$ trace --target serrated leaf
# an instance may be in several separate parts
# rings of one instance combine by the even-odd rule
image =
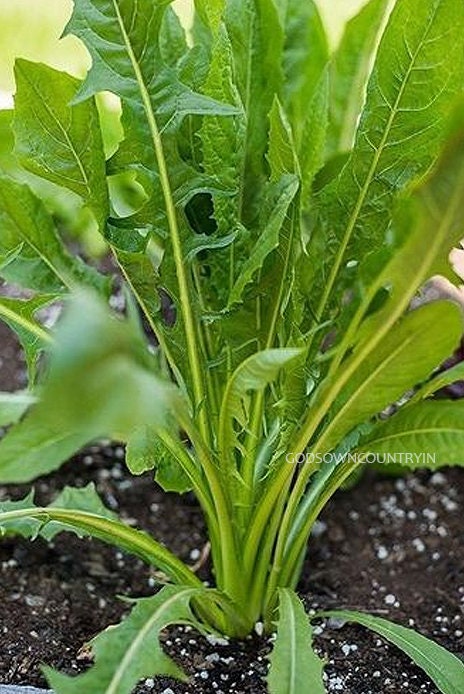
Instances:
[[[392,643],[406,653],[413,661],[417,665],[422,668],[443,694],[460,694],[464,687],[464,663],[446,649],[415,631],[379,617],[352,611],[341,610],[324,613],[324,616],[329,616],[338,619],[356,623],[366,627]]]
[[[267,147],[267,117],[271,110],[275,95],[280,95],[284,77],[282,63],[285,38],[278,11],[274,3],[267,0],[229,0],[224,19],[225,25],[232,45],[235,67],[235,80],[246,116],[246,161],[242,186],[242,221],[245,226],[250,226],[255,222],[260,209],[261,187],[266,179],[264,157]]]
[[[105,161],[98,111],[94,99],[72,106],[70,104],[80,85],[79,81],[65,73],[59,72],[48,66],[20,59],[15,62],[16,91],[13,127],[15,135],[15,152],[22,165],[34,174],[76,193],[91,210],[102,231],[108,214],[108,195],[106,182]]]
[[[103,294],[108,292],[109,281],[90,266],[83,263],[78,257],[74,257],[66,250],[59,237],[52,219],[42,202],[32,192],[28,186],[19,183],[3,175],[0,179],[0,222],[2,229],[0,240],[0,256],[6,256],[14,250],[18,253],[1,266],[0,275],[10,282],[17,283],[23,287],[45,293],[59,293],[65,288],[71,288],[81,284],[93,287]]]
[[[319,200],[319,210],[309,251],[313,248],[316,260],[318,249],[324,248],[325,271],[321,273],[319,263],[307,262],[308,273],[318,267],[311,291],[314,314],[320,319],[331,304],[333,291],[346,275],[348,261],[361,261],[368,252],[384,242],[385,233],[390,223],[395,195],[413,180],[424,174],[433,163],[446,134],[447,117],[461,88],[464,74],[463,54],[459,41],[464,29],[464,6],[451,0],[434,0],[425,4],[420,0],[398,0],[380,45],[375,65],[369,81],[366,101],[357,132],[353,153],[338,178],[323,191]]]
[[[197,622],[189,605],[196,592],[190,588],[165,586],[156,596],[137,600],[129,616],[124,619],[122,623],[103,632],[92,641],[92,649],[95,654],[95,664],[88,672],[76,677],[65,676],[46,668],[45,673],[48,681],[56,694],[79,694],[84,691],[88,694],[130,694],[140,679],[160,675],[186,680],[185,674],[165,653],[159,640],[160,632],[168,626],[181,623],[197,627]]]
[[[228,307],[229,309],[241,301],[245,289],[262,267],[265,260],[269,255],[279,244],[279,236],[288,213],[289,208],[297,193],[299,186],[298,178],[292,174],[283,175],[280,180],[268,189],[266,209],[270,212],[261,234],[255,245],[251,250],[249,256],[243,264],[229,296]]]
[[[81,511],[104,518],[112,520],[117,520],[117,515],[105,506],[97,492],[94,483],[89,483],[86,487],[80,488],[70,487],[66,487],[58,494],[48,508],[72,509],[74,511]],[[64,531],[74,532],[81,538],[89,534],[78,527],[69,526],[64,522],[58,522],[51,520],[41,529],[40,535],[48,541],[52,540],[56,535]]]
[[[322,678],[323,662],[313,651],[313,631],[307,614],[302,603],[293,591],[286,589],[279,589],[279,617],[277,623],[277,633],[274,646],[269,657],[270,668],[267,680],[270,694],[325,694],[325,689]]]

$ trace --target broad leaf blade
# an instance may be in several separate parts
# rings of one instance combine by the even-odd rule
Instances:
[[[24,167],[35,174],[76,193],[92,211],[101,231],[108,215],[108,197],[106,181],[105,160],[99,118],[96,104],[94,99],[71,107],[70,104],[80,85],[79,81],[63,72],[59,72],[45,65],[33,63],[25,60],[16,60],[15,73],[17,86],[13,127],[15,134],[15,152]]]
[[[388,461],[388,454],[393,454],[396,462],[410,469],[423,468],[435,469],[442,466],[451,465],[464,466],[464,411],[463,402],[443,401],[428,401],[402,408],[386,421],[377,425],[356,451],[362,453],[371,453]]]
[[[458,307],[448,302],[434,302],[409,313],[399,323],[395,324],[375,351],[366,357],[356,370],[335,402],[331,418],[326,430],[322,435],[327,452],[339,443],[348,432],[402,397],[408,390],[424,381],[455,349],[459,342],[462,331],[462,316]],[[341,368],[348,371],[357,359],[357,354],[343,362]],[[318,397],[325,398],[326,388],[331,388],[333,383],[329,383],[319,391]],[[442,327],[439,334],[435,333],[435,326],[439,323]]]
[[[446,135],[446,120],[456,97],[461,91],[464,73],[463,53],[460,41],[464,28],[464,5],[453,0],[435,0],[425,3],[420,0],[398,0],[379,48],[376,62],[369,82],[366,102],[358,129],[353,153],[338,178],[323,191],[319,200],[319,209],[309,250],[315,260],[322,251],[326,259],[325,272],[320,272],[320,263],[308,262],[307,269],[310,274],[316,266],[318,275],[314,276],[311,294],[314,314],[320,319],[334,300],[333,292],[347,276],[347,261],[360,262],[368,252],[384,242],[385,233],[390,223],[395,195],[414,179],[424,174],[434,161]]]
[[[270,668],[267,680],[270,694],[324,694],[325,690],[322,677],[323,662],[314,652],[312,648],[313,637],[310,622],[303,605],[294,592],[287,589],[280,589],[279,594],[279,618],[277,624],[277,635],[274,647],[269,658],[270,662]]]
[[[32,395],[29,391],[23,391],[21,392],[12,393],[6,392],[0,392],[0,426],[3,427],[17,422],[36,401],[36,397]]]
[[[443,694],[461,694],[464,688],[464,663],[451,653],[431,640],[412,630],[379,617],[352,611],[332,611],[324,615],[351,622],[357,623],[368,628],[386,639],[405,652],[418,666],[422,668]]]

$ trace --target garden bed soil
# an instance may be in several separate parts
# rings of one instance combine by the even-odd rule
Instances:
[[[338,494],[322,515],[310,544],[299,590],[308,610],[339,608],[364,610],[412,626],[464,658],[464,555],[462,513],[464,502],[464,470],[444,470],[434,474],[420,473],[397,479],[367,473],[355,488]],[[118,621],[128,606],[115,596],[146,596],[156,591],[156,574],[137,560],[93,540],[80,540],[70,535],[61,535],[50,546],[40,540],[33,543],[5,538],[0,544],[0,683],[46,687],[40,668],[43,662],[73,675],[83,671],[92,663],[85,643],[105,627]],[[205,527],[193,497],[167,494],[154,485],[150,474],[132,478],[124,468],[122,447],[109,443],[92,446],[68,462],[58,473],[36,481],[37,501],[46,504],[64,485],[82,486],[93,480],[106,504],[128,522],[148,530],[190,564],[199,563],[206,544]],[[164,647],[186,670],[190,679],[186,684],[163,678],[149,678],[141,683],[136,693],[193,694],[260,694],[266,691],[261,679],[266,671],[270,642],[257,634],[242,642],[207,639],[188,628],[172,628],[162,635]],[[326,661],[326,691],[348,694],[436,694],[438,690],[402,653],[362,627],[321,624],[316,627],[316,649]],[[1,388],[12,390],[24,383],[24,368],[11,335],[0,324]],[[0,498],[21,498],[29,489],[24,486],[0,487]],[[210,577],[207,559],[198,572],[206,580]]]

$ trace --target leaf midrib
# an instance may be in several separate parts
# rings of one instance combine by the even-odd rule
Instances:
[[[344,236],[334,263],[323,295],[316,314],[319,320],[322,318],[324,312],[349,243],[368,193],[380,160],[385,148],[390,133],[397,115],[399,111],[399,107],[410,78],[417,59],[425,43],[426,39],[438,10],[438,7],[435,7],[415,52],[411,57],[406,73],[399,90],[395,102],[391,108],[391,112],[386,125],[385,130],[374,156],[363,187],[360,192],[355,207],[347,225]]]
[[[164,612],[168,611],[172,604],[177,601],[179,597],[189,593],[189,590],[185,590],[174,595],[163,603],[159,607],[147,621],[144,626],[139,632],[131,644],[120,664],[115,672],[109,685],[105,691],[105,694],[117,694],[120,682],[128,666],[141,646],[140,645],[143,640],[153,627],[162,617]]]
[[[83,164],[70,138],[66,129],[62,125],[58,118],[50,108],[47,102],[43,97],[35,85],[23,71],[23,75],[34,92],[51,118],[57,125],[65,140],[79,169],[82,179],[82,181],[87,189],[90,190],[89,180]],[[54,139],[51,133],[43,123],[42,124],[48,135],[49,135]]]
[[[331,430],[335,427],[337,423],[346,413],[350,408],[362,394],[367,389],[371,386],[371,382],[405,349],[418,337],[412,334],[394,349],[362,382],[356,390],[352,393],[347,401],[337,413],[317,443],[317,449],[320,449],[323,442],[330,434]]]
[[[464,437],[464,431],[462,428],[445,426],[441,427],[435,426],[430,426],[421,428],[419,427],[412,428],[401,432],[394,433],[377,438],[365,444],[364,448],[368,447],[371,444],[377,444],[386,442],[390,440],[403,438],[416,435],[437,434],[460,434]]]

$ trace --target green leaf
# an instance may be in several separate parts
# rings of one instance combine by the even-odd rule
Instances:
[[[186,474],[173,453],[163,441],[159,434],[153,428],[146,426],[137,428],[129,439],[126,450],[126,462],[129,469],[133,474],[141,474],[145,471],[155,469],[155,480],[165,491],[183,493],[192,489],[192,483]]]
[[[415,664],[422,668],[443,694],[461,694],[464,687],[464,663],[458,658],[444,648],[413,630],[381,618],[357,612],[342,610],[344,611],[331,611],[322,615],[360,624],[375,632],[402,650],[413,660]]]
[[[69,306],[57,332],[56,344],[51,355],[48,378],[37,404],[18,425],[12,428],[0,442],[0,479],[2,483],[26,481],[55,469],[72,454],[91,440],[105,436],[126,440],[137,426],[145,424],[163,428],[167,425],[167,412],[174,414],[184,407],[182,397],[174,385],[157,375],[154,363],[136,326],[112,316],[104,306],[91,296],[83,295]]]
[[[39,292],[59,293],[65,288],[71,288],[80,284],[90,286],[105,294],[108,292],[109,281],[88,265],[84,264],[78,257],[74,257],[66,250],[59,237],[51,217],[43,204],[32,192],[30,188],[2,175],[0,179],[0,221],[2,232],[0,239],[0,260],[8,256],[8,262],[1,262],[0,275],[8,281]],[[10,255],[15,250],[14,256]]]
[[[464,31],[464,4],[451,0],[433,0],[425,4],[422,0],[398,0],[380,45],[376,62],[369,82],[366,101],[358,129],[353,153],[338,178],[321,193],[318,212],[309,249],[311,259],[307,266],[308,273],[313,277],[312,298],[314,314],[320,319],[333,301],[333,293],[346,275],[348,261],[360,262],[373,249],[384,243],[385,233],[390,223],[395,195],[413,180],[424,174],[434,161],[446,134],[447,118],[457,94],[461,92],[464,73],[463,55],[459,38]],[[321,271],[317,258],[324,248],[325,271]]]
[[[36,401],[36,397],[28,391],[19,391],[15,393],[0,392],[0,426],[4,427],[8,425],[13,424],[20,420],[25,413]]]
[[[330,71],[330,124],[328,134],[328,155],[350,150],[354,143],[355,134],[366,93],[367,82],[371,71],[382,28],[392,3],[388,0],[370,0],[353,19],[348,22],[345,28],[342,40],[331,60]]]
[[[304,133],[304,127],[308,111],[308,106],[312,101],[318,84],[329,59],[329,49],[324,27],[316,3],[311,0],[304,1],[298,0],[285,0],[275,2],[282,16],[282,21],[285,31],[285,42],[283,56],[283,64],[284,78],[282,100],[285,109],[288,114],[298,152],[305,149],[308,143],[303,137]]]
[[[52,341],[49,331],[41,325],[35,317],[36,313],[57,299],[57,295],[41,295],[31,299],[22,299],[0,298],[0,317],[17,335],[24,351],[28,368],[29,382],[34,383],[37,373],[37,366],[40,355]]]
[[[229,309],[241,301],[245,289],[262,267],[265,260],[273,250],[278,247],[280,234],[290,207],[297,193],[299,186],[298,178],[292,174],[283,175],[280,180],[268,189],[266,209],[270,214],[254,247],[252,248],[248,258],[244,261],[239,274],[230,293],[228,305]]]
[[[290,362],[302,354],[302,350],[298,349],[286,348],[288,349],[269,349],[256,353],[241,363],[228,382],[224,395],[221,407],[218,438],[218,446],[223,464],[227,466],[227,462],[233,456],[235,447],[241,448],[236,425],[238,423],[241,433],[248,428],[250,416],[251,393],[262,391],[269,384],[276,380],[281,369],[285,368]]]
[[[188,624],[194,626],[198,625],[190,606],[191,601],[197,592],[191,588],[166,586],[155,596],[134,601],[134,606],[129,616],[124,619],[122,623],[103,632],[92,641],[92,649],[95,655],[95,664],[88,672],[76,677],[65,676],[47,668],[44,671],[50,685],[56,694],[76,694],[84,691],[88,694],[130,694],[140,679],[157,675],[173,677],[186,681],[186,677],[182,670],[165,654],[159,639],[161,631],[172,624]]]
[[[218,192],[214,197],[214,216],[218,226],[218,233],[222,236],[229,233],[231,229],[238,227],[242,212],[241,208],[245,182],[243,181],[245,154],[246,117],[237,88],[234,82],[233,73],[234,68],[232,46],[225,27],[221,24],[214,39],[209,73],[203,88],[206,94],[213,98],[236,105],[239,110],[237,116],[227,119],[215,116],[205,116],[199,135],[202,145],[202,166],[206,174],[214,178],[217,183]]]
[[[435,469],[442,466],[451,465],[464,466],[464,409],[461,402],[443,401],[428,401],[402,408],[399,412],[375,427],[356,452],[371,453],[380,456],[393,455],[396,462],[410,469],[423,468]]]
[[[135,555],[151,566],[155,566],[162,570],[175,582],[198,588],[202,588],[202,583],[189,568],[167,549],[147,534],[118,521],[114,514],[103,505],[96,492],[92,484],[80,489],[66,488],[48,507],[38,507],[34,505],[33,492],[20,501],[0,501],[0,535],[13,534],[34,540],[39,536],[47,540],[53,539],[60,532],[71,532],[80,537],[93,537]]]
[[[262,194],[262,186],[267,176],[264,157],[267,149],[268,130],[267,119],[276,95],[280,94],[284,78],[282,64],[285,38],[279,14],[274,3],[267,0],[228,0],[225,16],[225,24],[232,45],[235,67],[235,79],[246,116],[246,159],[242,187],[242,221],[245,226],[250,226],[255,223],[259,213]]]
[[[86,487],[80,488],[66,487],[58,494],[48,508],[71,509],[74,511],[81,511],[112,520],[117,520],[117,515],[106,507],[104,505],[96,490],[94,483],[89,483]],[[46,525],[41,528],[40,535],[48,541],[52,540],[59,533],[65,531],[70,531],[75,533],[81,538],[89,534],[77,526],[70,525],[68,526],[63,522],[55,522],[51,519]]]
[[[324,694],[325,690],[322,677],[323,662],[315,653],[312,648],[313,634],[309,619],[302,603],[293,591],[286,589],[279,589],[279,618],[277,624],[277,634],[274,646],[269,657],[270,663],[270,668],[267,680],[270,694]]]
[[[329,73],[327,69],[322,75],[311,101],[304,127],[304,145],[301,149],[300,156],[301,182],[302,191],[301,195],[303,211],[311,205],[311,188],[316,174],[321,168],[324,162],[324,153],[327,135],[329,100]]]
[[[452,303],[440,301],[428,304],[407,314],[399,323],[394,325],[378,346],[375,352],[371,352],[360,364],[335,402],[331,418],[326,430],[321,434],[326,453],[337,445],[348,432],[403,396],[409,389],[425,380],[436,367],[452,354],[459,342],[462,332],[462,317],[459,308]],[[343,362],[341,368],[349,373],[352,363],[357,361],[359,355],[355,354]],[[318,397],[323,399],[333,384],[329,381],[325,387],[320,389]],[[438,334],[434,331],[437,324],[442,326]]]
[[[13,127],[15,135],[15,151],[21,164],[29,171],[77,194],[92,211],[100,229],[103,230],[108,214],[108,195],[106,181],[105,162],[99,117],[96,104],[93,99],[81,104],[69,106],[81,83],[72,77],[42,64],[37,64],[22,59],[15,62],[15,74],[17,87]]]
[[[408,406],[427,398],[442,389],[459,381],[464,381],[464,363],[461,362],[443,371],[432,378],[418,390],[408,403]]]
[[[164,62],[169,65],[175,66],[188,51],[188,47],[184,30],[177,14],[171,7],[168,7],[164,16],[160,31],[160,51]]]

